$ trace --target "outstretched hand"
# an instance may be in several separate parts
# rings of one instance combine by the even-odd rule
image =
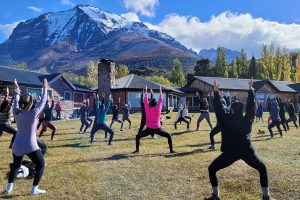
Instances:
[[[19,88],[19,86],[16,79],[15,78],[14,83],[15,88]]]
[[[216,80],[214,80],[214,91],[218,91],[220,86],[219,82]]]
[[[43,84],[42,82],[42,86],[46,91],[48,88],[48,83],[47,79],[44,79]]]
[[[252,89],[253,83],[253,76],[249,81],[248,83],[249,87],[249,89]]]
[[[7,86],[6,91],[6,96],[10,95],[9,94],[9,88]]]
[[[160,95],[162,95],[162,88],[160,84]]]

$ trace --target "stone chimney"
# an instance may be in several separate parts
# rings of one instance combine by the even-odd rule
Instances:
[[[111,87],[112,89],[115,85],[115,64],[112,60],[102,59],[98,65],[98,87],[99,95],[100,95],[104,92],[105,92],[107,96],[111,94]]]

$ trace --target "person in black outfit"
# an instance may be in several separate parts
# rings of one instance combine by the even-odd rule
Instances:
[[[281,123],[281,120],[279,115],[280,109],[278,105],[278,103],[276,99],[268,99],[268,107],[270,115],[272,122],[268,125],[268,129],[270,133],[271,138],[273,138],[273,133],[272,128],[276,126],[278,130],[281,137],[283,136],[282,133],[282,131],[280,127]]]
[[[212,125],[210,121],[209,108],[209,106],[207,98],[203,98],[202,95],[197,92],[196,95],[198,97],[200,104],[200,115],[197,121],[197,127],[196,131],[198,131],[200,126],[201,121],[204,119],[206,119],[206,120],[209,125],[211,129],[213,129]]]
[[[123,126],[124,122],[123,121],[119,119],[119,115],[120,103],[120,97],[118,100],[118,104],[117,104],[113,106],[112,106],[111,110],[112,108],[112,116],[113,114],[112,119],[110,126],[111,129],[113,124],[115,122],[117,122],[121,124],[121,128],[120,131],[123,131]]]
[[[88,108],[86,104],[86,103],[85,101],[79,110],[80,114],[81,127],[80,128],[80,133],[82,133],[82,129],[84,128],[85,125],[84,133],[86,133],[87,129],[91,126],[92,122],[89,123],[88,120]]]
[[[246,108],[246,113],[247,114],[243,115],[243,104],[240,102],[233,103],[231,107],[231,113],[226,113],[222,104],[220,95],[218,91],[219,87],[219,83],[216,81],[214,81],[214,106],[216,115],[221,127],[222,141],[221,150],[222,154],[214,160],[208,168],[209,172],[209,176],[213,191],[212,197],[204,199],[211,200],[220,200],[219,194],[218,183],[217,179],[216,174],[219,170],[223,169],[229,166],[235,162],[241,159],[247,163],[250,166],[254,168],[259,172],[260,176],[260,181],[263,193],[263,200],[269,200],[270,196],[268,190],[268,178],[266,166],[264,164],[259,158],[256,153],[251,143],[250,139],[250,135],[252,127],[253,122],[255,117],[255,110],[254,91],[252,90],[253,78],[249,83],[249,87],[247,103]]]
[[[285,131],[286,132],[289,128],[288,123],[287,125],[287,121],[285,116],[286,108],[285,110],[285,105],[281,100],[280,98],[277,98],[277,103],[278,101],[280,112],[279,110],[279,115],[281,120],[281,124],[283,127]]]
[[[295,112],[294,104],[290,102],[287,109],[288,109],[289,118],[286,122],[286,123],[288,127],[289,130],[289,128],[288,123],[291,122],[293,122],[296,128],[298,129],[297,120],[297,118]]]
[[[187,125],[187,130],[189,130],[189,126],[190,122],[185,119],[183,113],[184,109],[183,111],[184,108],[182,104],[181,106],[180,104],[178,112],[174,125],[175,129],[177,129],[177,123],[185,122]]]
[[[0,106],[0,136],[2,136],[3,132],[6,132],[12,134],[13,136],[10,143],[9,148],[11,149],[16,136],[17,130],[11,126],[10,119],[11,115],[12,100],[10,103],[8,100],[9,93],[9,89],[7,87],[6,89],[6,93],[3,101]]]

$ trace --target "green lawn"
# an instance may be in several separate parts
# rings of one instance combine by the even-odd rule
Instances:
[[[45,133],[43,137],[49,148],[45,158],[47,164],[45,172],[40,188],[48,190],[45,195],[33,197],[36,199],[139,199],[144,200],[149,199],[154,200],[165,199],[169,200],[178,199],[202,199],[210,195],[211,191],[207,167],[220,153],[220,134],[216,136],[217,146],[217,151],[208,151],[209,143],[209,128],[205,121],[202,125],[199,132],[193,132],[196,128],[196,118],[199,114],[194,115],[190,131],[186,131],[186,125],[178,125],[178,129],[174,131],[173,122],[174,115],[171,120],[165,120],[163,128],[171,133],[173,137],[174,149],[178,154],[169,154],[167,140],[159,137],[155,139],[147,138],[141,140],[140,154],[131,154],[135,149],[135,135],[139,125],[140,115],[135,113],[132,117],[133,123],[131,131],[127,129],[127,124],[124,132],[119,132],[119,124],[115,123],[114,127],[116,131],[112,147],[108,146],[102,131],[96,133],[95,142],[91,145],[89,141],[89,137],[79,133],[80,121],[76,120],[63,121],[56,123],[58,129],[55,141],[50,141],[50,132]],[[259,127],[267,133],[266,124],[258,123],[253,126],[252,142],[257,152],[268,168],[271,195],[277,200],[300,199],[300,131],[294,127],[281,139],[275,131],[274,139],[269,140],[269,134],[261,135],[257,134]],[[218,175],[222,199],[252,200],[261,198],[258,172],[249,167],[243,161],[238,161],[230,167],[219,172]],[[4,189],[7,181],[5,177],[12,159],[11,152],[8,148],[11,135],[5,133],[0,139],[0,177],[0,186]],[[32,180],[17,180],[12,195],[0,195],[1,198],[30,199],[29,193],[31,188]],[[215,118],[213,113],[212,120],[215,125]],[[110,124],[110,117],[107,118]]]

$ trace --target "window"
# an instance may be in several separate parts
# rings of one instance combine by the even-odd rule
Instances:
[[[64,94],[64,100],[69,101],[71,100],[71,92],[67,91],[65,91]]]
[[[27,94],[31,95],[33,98],[34,99],[38,99],[41,95],[41,88],[27,88]],[[52,97],[52,90],[50,90],[46,91],[48,92],[48,95],[51,99]]]
[[[128,102],[130,102],[131,106],[136,108],[140,108],[140,103],[141,93],[139,92],[128,92]],[[163,93],[163,107],[166,107],[166,95],[167,94]],[[153,95],[153,99],[154,98],[158,100],[159,96],[159,93],[154,93]],[[150,94],[148,94],[149,99],[150,98]]]

